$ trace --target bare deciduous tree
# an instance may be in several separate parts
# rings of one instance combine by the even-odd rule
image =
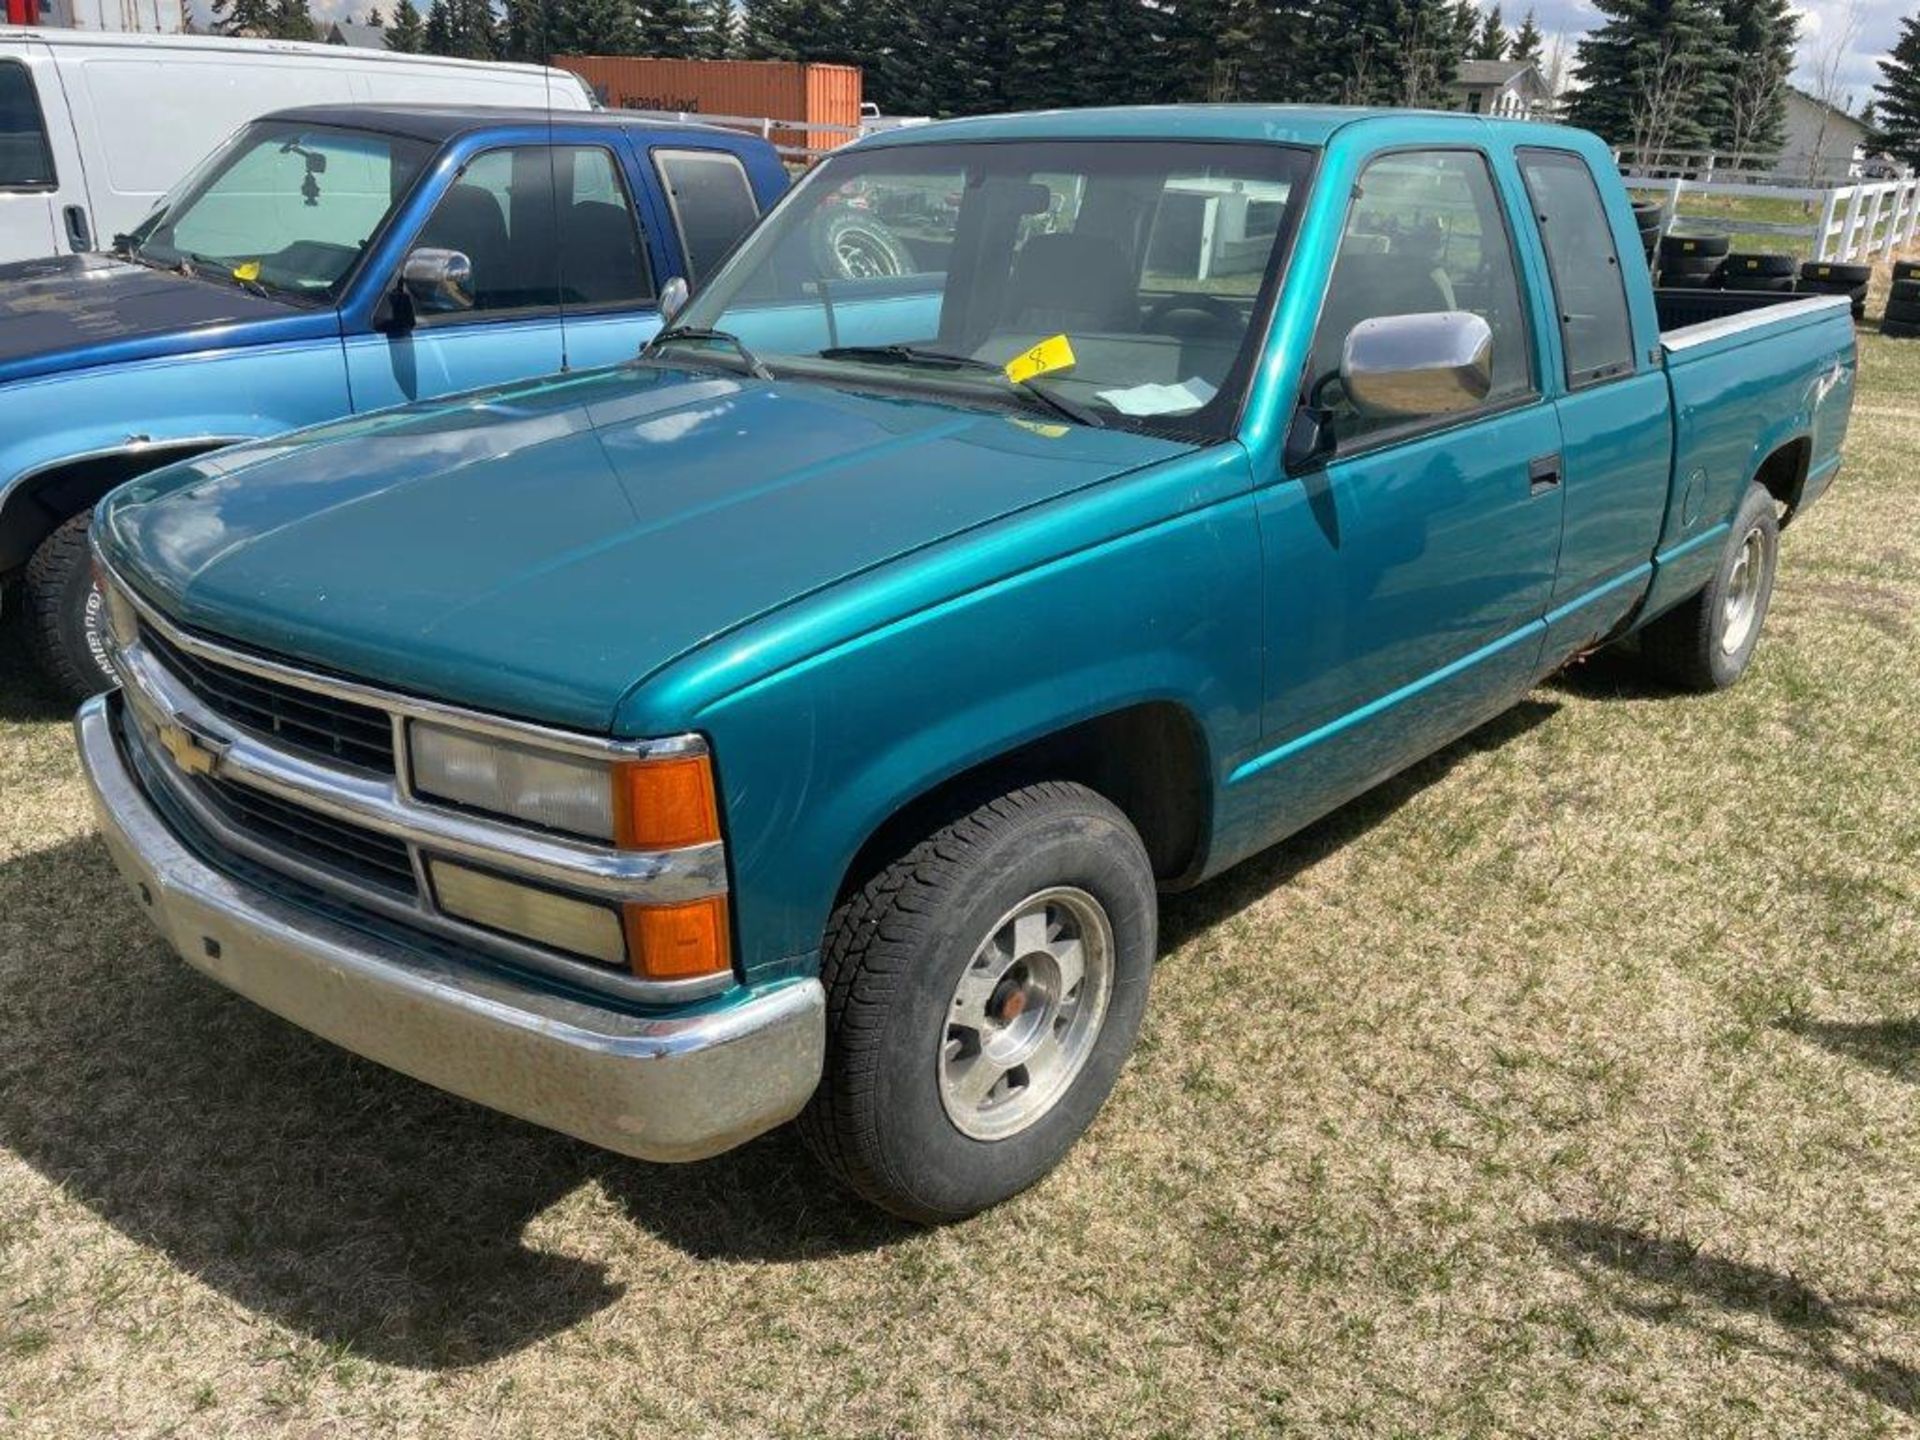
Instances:
[[[1863,24],[1862,0],[1848,0],[1832,30],[1822,26],[1820,42],[1814,53],[1812,97],[1819,102],[1819,116],[1808,161],[1808,184],[1823,178],[1845,179],[1851,169],[1852,157],[1851,146],[1837,176],[1823,177],[1822,172],[1828,168],[1826,150],[1835,112],[1844,112],[1846,98],[1839,79],[1840,68],[1859,36]]]

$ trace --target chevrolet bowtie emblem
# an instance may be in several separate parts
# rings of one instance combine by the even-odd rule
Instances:
[[[157,727],[158,739],[181,770],[190,774],[211,775],[226,745],[216,740],[197,734],[177,719],[171,722],[162,722]]]

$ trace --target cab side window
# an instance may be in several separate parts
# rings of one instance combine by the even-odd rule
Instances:
[[[487,151],[468,163],[421,230],[414,246],[451,249],[464,253],[472,264],[474,307],[463,314],[556,311],[561,304],[600,307],[640,303],[652,297],[652,280],[631,200],[610,152],[594,146],[531,146]]]
[[[1492,386],[1483,408],[1498,408],[1534,393],[1527,326],[1508,228],[1485,156],[1469,151],[1396,152],[1373,160],[1364,171],[1344,229],[1309,363],[1307,382],[1312,400],[1328,409],[1337,446],[1346,450],[1391,428],[1407,429],[1408,421],[1363,416],[1344,400],[1337,380],[1346,336],[1361,321],[1377,317],[1462,310],[1483,318],[1493,333]]]
[[[1566,356],[1566,379],[1573,389],[1632,372],[1633,347],[1622,271],[1605,209],[1586,163],[1576,154],[1548,150],[1522,150],[1517,157],[1545,247]]]
[[[704,280],[759,217],[758,204],[741,162],[730,153],[714,150],[655,150],[653,154],[681,240],[690,284]]]
[[[54,187],[57,180],[32,77],[24,64],[14,61],[0,62],[0,190],[42,190]]]

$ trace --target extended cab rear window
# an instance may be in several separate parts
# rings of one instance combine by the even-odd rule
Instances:
[[[735,156],[721,151],[657,150],[654,154],[686,259],[689,283],[697,283],[711,272],[759,217],[759,208],[743,167]]]
[[[1547,254],[1559,325],[1566,353],[1566,380],[1573,389],[1633,372],[1633,347],[1623,278],[1606,211],[1585,160],[1569,152],[1529,149],[1518,152],[1522,173]]]
[[[0,190],[40,190],[53,188],[57,182],[52,157],[33,79],[26,66],[16,61],[0,61]]]

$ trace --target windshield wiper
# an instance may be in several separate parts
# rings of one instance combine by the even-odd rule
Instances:
[[[770,370],[738,336],[729,331],[697,326],[670,326],[653,337],[641,350],[641,356],[653,355],[663,346],[679,341],[709,341],[730,346],[744,363],[749,374],[764,381],[775,378]]]
[[[969,355],[908,344],[832,346],[817,352],[819,358],[904,364],[992,373],[1012,385],[1024,395],[1074,423],[1093,428],[1104,428],[1106,422],[1090,408],[1056,394],[1032,379],[1014,380],[1001,365]]]

